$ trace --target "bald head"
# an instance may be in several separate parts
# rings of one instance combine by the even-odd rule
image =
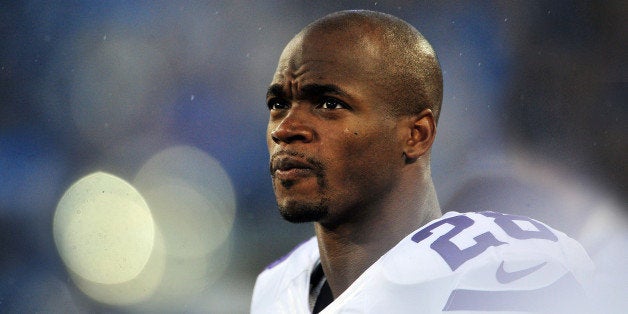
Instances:
[[[295,36],[284,52],[294,49],[294,45],[310,46],[319,49],[330,49],[339,46],[347,53],[347,58],[361,58],[364,70],[374,82],[382,99],[387,102],[386,107],[392,115],[408,115],[417,114],[426,109],[431,109],[437,122],[442,101],[442,73],[435,53],[431,46],[418,30],[406,22],[391,15],[378,12],[359,10],[361,11],[341,11],[326,16],[310,24]]]
[[[381,214],[396,222],[401,211],[411,216],[428,210],[436,215],[438,208],[429,171],[430,151],[436,132],[436,121],[442,97],[442,79],[439,65],[433,50],[420,33],[407,23],[390,15],[366,11],[344,11],[327,16],[309,25],[293,38],[284,49],[266,95],[269,117],[267,136],[275,192],[282,214],[291,221],[316,221],[327,227],[335,227],[351,220],[351,225],[359,225],[379,219]],[[420,203],[430,208],[417,210],[416,204]]]

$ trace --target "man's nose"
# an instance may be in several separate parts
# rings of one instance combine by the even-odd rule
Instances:
[[[305,143],[311,142],[314,137],[314,133],[313,129],[309,123],[308,114],[299,110],[290,109],[289,111],[281,120],[271,132],[270,135],[273,141],[277,144],[283,143],[288,144],[299,141]]]

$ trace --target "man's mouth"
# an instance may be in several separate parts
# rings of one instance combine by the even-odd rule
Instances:
[[[321,166],[312,159],[307,159],[300,154],[294,153],[281,153],[273,155],[271,159],[270,169],[272,177],[284,181],[289,181],[312,176],[318,176],[321,172]]]
[[[274,160],[272,164],[272,170],[271,175],[276,178],[282,180],[294,180],[301,177],[305,177],[313,175],[313,167],[306,162],[300,160],[293,157],[279,157]]]

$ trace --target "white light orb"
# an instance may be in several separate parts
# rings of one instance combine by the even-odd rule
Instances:
[[[58,203],[53,222],[53,234],[58,251],[66,266],[75,274],[86,280],[100,284],[119,284],[133,279],[141,273],[150,258],[155,238],[155,228],[152,216],[147,204],[135,188],[123,180],[107,173],[97,172],[80,179],[68,189]]]

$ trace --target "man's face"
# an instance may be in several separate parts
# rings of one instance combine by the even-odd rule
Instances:
[[[363,41],[358,45],[347,44],[349,34],[328,33],[323,35],[313,34],[296,38],[287,46],[283,53],[267,95],[270,117],[267,132],[267,140],[270,156],[270,168],[274,189],[281,214],[288,220],[294,222],[316,221],[333,224],[349,221],[368,213],[369,209],[376,207],[390,190],[395,189],[401,169],[404,163],[402,147],[403,130],[398,126],[397,119],[386,114],[386,106],[395,105],[386,103],[386,91],[378,77],[385,74],[385,67],[380,66],[377,45],[369,41]]]

